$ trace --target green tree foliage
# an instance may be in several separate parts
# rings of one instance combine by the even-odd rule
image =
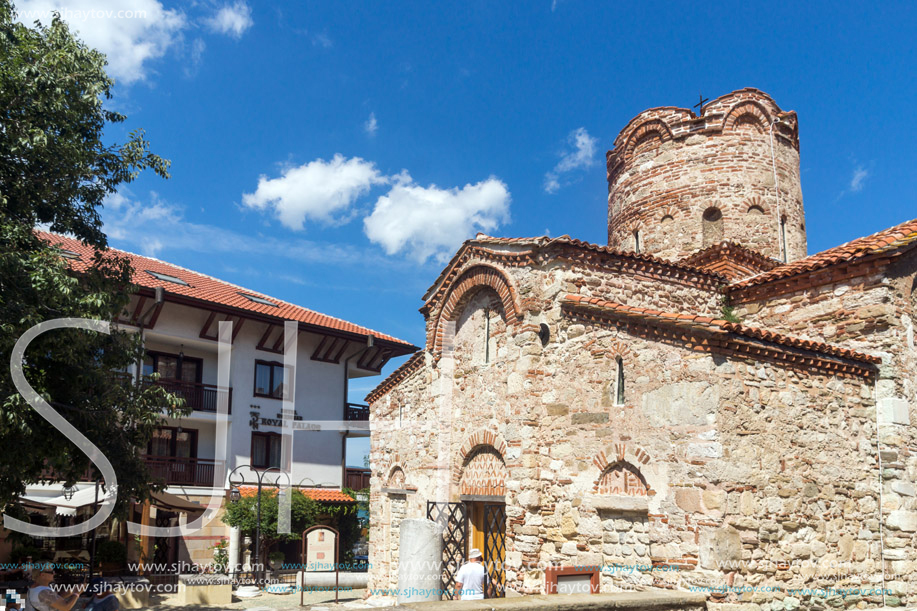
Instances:
[[[291,505],[291,533],[286,534],[278,533],[278,522],[279,500],[276,489],[263,489],[261,493],[261,551],[264,559],[277,542],[297,540],[304,530],[316,524],[321,508],[320,504],[297,489],[292,490]],[[223,518],[223,522],[233,527],[239,528],[243,534],[254,539],[258,522],[257,517],[257,506],[258,494],[244,496],[237,501],[227,504]]]
[[[36,413],[14,389],[8,364],[12,348],[23,332],[38,323],[56,318],[71,317],[112,321],[123,311],[133,290],[129,263],[108,250],[98,210],[105,198],[147,168],[167,178],[168,162],[151,153],[141,131],[132,133],[125,145],[106,144],[102,138],[105,125],[123,122],[126,118],[103,107],[115,83],[105,74],[106,57],[82,44],[57,17],[49,25],[29,27],[14,22],[14,9],[8,0],[0,0],[0,366],[0,508],[5,507],[24,492],[26,485],[47,479],[46,466],[71,485],[91,466],[87,456]],[[24,360],[26,378],[34,389],[110,458],[118,475],[119,509],[131,498],[144,498],[150,490],[149,475],[140,456],[161,416],[187,413],[176,399],[165,392],[113,375],[139,361],[143,353],[136,333],[116,331],[110,335],[67,329],[46,333],[32,342]],[[57,248],[39,238],[33,230],[38,224],[72,235],[96,249],[92,259],[80,261],[81,273],[74,273]]]
[[[278,533],[278,515],[279,501],[276,489],[263,489],[261,495],[261,525],[262,555],[264,560],[277,542],[300,540],[304,530],[319,524],[330,525],[341,533],[340,549],[342,562],[352,562],[351,548],[359,537],[359,527],[356,514],[357,508],[356,503],[319,503],[297,489],[292,490],[291,507],[291,533],[286,534]],[[257,495],[252,494],[227,505],[223,518],[223,522],[233,527],[239,528],[245,536],[255,537],[257,521]],[[354,495],[351,491],[344,489],[345,494]]]

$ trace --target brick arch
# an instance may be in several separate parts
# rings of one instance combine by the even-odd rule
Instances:
[[[668,218],[671,221],[678,217],[679,213],[678,209],[671,206],[667,206],[661,210],[659,218],[659,222],[662,223]]]
[[[769,114],[762,104],[754,101],[743,101],[733,106],[729,111],[724,119],[723,128],[724,131],[735,131],[740,123],[752,120],[755,122],[762,133],[769,129],[770,121]]]
[[[379,477],[386,486],[394,470],[399,469],[406,472],[403,460],[399,453],[385,458],[381,461],[377,472]]]
[[[604,495],[651,496],[652,491],[646,481],[639,468],[627,461],[617,461],[602,471],[593,486],[593,492]]]
[[[594,457],[593,463],[601,472],[605,471],[608,467],[620,461],[627,461],[636,464],[638,463],[642,465],[648,464],[651,460],[651,456],[642,448],[638,446],[631,446],[623,442],[614,444],[614,446],[607,451],[602,451]]]
[[[483,288],[489,288],[495,291],[501,300],[505,322],[509,325],[520,322],[523,314],[518,295],[515,289],[506,276],[499,269],[486,265],[475,265],[468,269],[459,276],[446,293],[437,322],[433,348],[434,355],[437,359],[442,352],[444,330],[443,326],[445,322],[457,320],[468,301]]]
[[[634,494],[640,496],[655,496],[655,492],[650,486],[640,470],[640,466],[648,464],[651,459],[649,453],[639,446],[631,446],[622,442],[614,445],[608,452],[603,451],[594,457],[593,464],[599,469],[599,474],[594,483],[593,492],[599,493],[602,488],[611,485],[609,480],[616,476],[624,478],[631,483],[640,485],[635,488]]]
[[[630,358],[632,352],[628,346],[621,340],[615,340],[609,347],[606,352],[606,355],[613,360],[620,356],[622,360]]]
[[[762,215],[768,215],[768,207],[763,197],[759,196],[753,196],[745,201],[745,213],[751,213],[755,212],[755,208],[759,209]]]
[[[407,486],[407,480],[405,471],[401,464],[395,464],[389,469],[387,478],[386,479],[386,487],[391,488],[402,489]]]
[[[652,119],[643,123],[632,131],[628,138],[624,148],[624,158],[629,159],[633,156],[633,152],[637,144],[649,136],[655,134],[659,137],[661,143],[672,140],[673,136],[667,124],[659,119]]]
[[[499,436],[487,431],[482,431],[471,436],[461,450],[458,463],[454,472],[454,483],[462,495],[476,495],[499,496],[505,495],[508,476],[505,458],[505,441]],[[483,443],[469,443],[476,437],[484,441]]]
[[[501,435],[485,429],[479,429],[466,438],[459,452],[459,463],[463,465],[471,452],[480,446],[492,446],[500,456],[505,458],[507,448],[507,444]]]

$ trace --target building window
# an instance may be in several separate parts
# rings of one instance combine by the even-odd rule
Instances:
[[[143,376],[149,376],[156,372],[162,381],[179,381],[194,384],[200,384],[202,377],[202,359],[184,356],[181,352],[177,355],[157,352],[148,352],[143,361]]]
[[[641,252],[640,238],[639,231],[635,229],[633,233],[635,250],[636,254]]]
[[[625,401],[624,388],[624,374],[623,361],[621,355],[616,358],[616,366],[617,372],[615,402],[616,405],[623,405]]]
[[[703,245],[705,247],[721,242],[724,235],[722,213],[717,207],[708,207],[703,214],[702,223]]]
[[[282,363],[261,361],[255,361],[255,374],[254,395],[260,397],[283,399],[284,375],[284,367]]]
[[[168,282],[185,286],[192,286],[182,279],[168,274],[153,271],[149,270],[145,270],[148,274],[157,279],[161,281]]]
[[[198,433],[197,429],[190,429],[174,427],[157,427],[153,432],[147,448],[147,455],[158,457],[181,458],[196,458]]]
[[[490,363],[490,341],[491,337],[490,330],[490,309],[485,307],[484,312],[484,360],[485,364]]]
[[[780,229],[781,251],[781,257],[785,264],[788,260],[787,254],[786,239],[786,218],[785,216],[780,219]]]
[[[272,468],[280,468],[281,458],[281,435],[276,433],[271,433],[253,432],[251,439],[251,463],[252,467],[261,469]]]

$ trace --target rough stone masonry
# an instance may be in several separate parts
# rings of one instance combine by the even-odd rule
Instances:
[[[492,578],[507,596],[550,593],[581,572],[598,592],[663,588],[704,592],[710,605],[749,604],[749,609],[850,608],[917,605],[917,502],[914,415],[917,367],[913,325],[917,311],[917,219],[806,258],[796,115],[782,111],[768,95],[748,88],[712,100],[698,117],[686,109],[645,110],[624,128],[608,154],[609,247],[567,238],[497,238],[481,235],[464,243],[422,299],[428,342],[368,396],[371,407],[371,589],[397,587],[399,521],[426,516],[429,502],[465,504],[464,550],[483,540]],[[482,523],[476,516],[481,502],[505,509],[505,522]]]

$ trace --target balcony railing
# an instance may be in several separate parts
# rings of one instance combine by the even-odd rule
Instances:
[[[350,421],[369,421],[369,407],[366,405],[347,403],[345,405],[345,420]]]
[[[184,458],[146,455],[144,458],[149,468],[152,479],[170,485],[186,485],[212,487],[214,483],[214,476],[216,461],[210,459]]]
[[[370,487],[370,469],[352,468],[347,468],[345,478],[345,487],[358,491]]]
[[[164,388],[168,392],[185,399],[186,405],[197,411],[216,413],[217,409],[218,386],[209,384],[202,384],[186,382],[178,380],[167,380],[161,379],[151,383]],[[229,388],[229,413],[231,413],[232,405],[232,388]]]

